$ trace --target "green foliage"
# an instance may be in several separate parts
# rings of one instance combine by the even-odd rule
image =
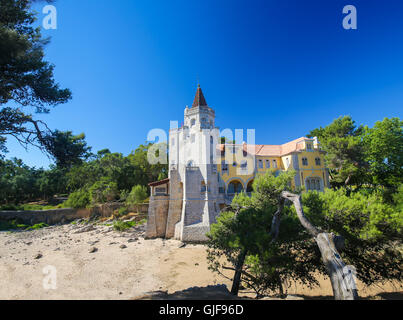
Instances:
[[[364,146],[362,142],[362,134],[364,130],[363,126],[357,127],[355,123],[350,116],[345,116],[337,119],[324,128],[321,127],[310,132],[309,137],[317,136],[321,145],[322,149],[326,151],[325,159],[326,165],[330,170],[331,180],[332,186],[337,187],[348,185],[360,185],[365,182],[366,172],[366,164],[364,161]]]
[[[24,224],[18,222],[18,220],[14,220],[10,221],[0,221],[0,231],[13,231],[11,230],[22,231],[20,230],[29,231],[38,230],[46,227],[50,227],[47,224],[43,223],[36,224],[31,226]]]
[[[86,189],[79,189],[79,190],[72,192],[69,197],[68,200],[63,203],[63,206],[67,208],[77,208],[75,209],[85,208],[89,206],[91,202],[90,192]]]
[[[27,228],[26,227],[26,231],[37,230],[48,227],[50,226],[45,223],[38,223],[40,224],[36,224]]]
[[[402,271],[403,259],[401,251],[402,241],[403,213],[393,206],[384,202],[381,194],[374,193],[367,195],[358,192],[350,194],[346,189],[328,190],[324,193],[310,192],[303,195],[304,213],[318,228],[341,235],[345,238],[345,248],[342,253],[343,258],[346,262],[355,266],[358,271],[357,277],[368,285],[389,280],[402,280]]]
[[[132,188],[132,189],[126,200],[126,203],[129,205],[134,205],[143,203],[145,199],[147,199],[148,196],[147,189],[145,186],[137,185]]]
[[[403,211],[403,184],[401,184],[398,189],[396,193],[392,195],[394,203],[396,205],[396,209],[399,211]]]
[[[49,135],[45,138],[47,142],[47,149],[52,156],[55,160],[57,167],[62,168],[70,168],[74,165],[78,165],[91,156],[90,149],[91,151],[91,147],[88,147],[85,141],[85,134],[73,135],[71,131],[61,132],[63,131],[56,130]]]
[[[93,184],[89,189],[90,198],[92,204],[98,204],[108,202],[115,200],[119,194],[117,184],[116,182],[112,181],[108,178],[107,177],[103,177],[98,181]]]
[[[396,191],[399,186],[403,183],[403,131],[402,127],[403,123],[399,118],[394,118],[390,119],[386,118],[382,121],[376,122],[374,128],[366,128],[363,138],[363,142],[365,146],[365,159],[368,163],[370,172],[369,181],[372,185],[385,187],[389,192],[388,196]]]
[[[45,60],[44,47],[49,43],[49,39],[41,38],[41,28],[33,26],[37,13],[30,8],[33,1],[27,0],[5,0],[0,2],[0,72],[1,76],[0,85],[0,150],[5,151],[4,143],[7,136],[12,136],[25,145],[46,145],[42,139],[45,129],[39,127],[46,127],[43,122],[34,120],[32,116],[21,110],[25,107],[34,107],[37,113],[49,112],[49,107],[67,102],[71,97],[71,92],[67,89],[61,89],[54,79],[54,66]],[[3,107],[8,103],[13,106]]]
[[[123,231],[125,231],[137,225],[135,221],[124,221],[118,220],[114,222],[113,225],[114,230],[122,232]]]
[[[87,160],[78,158],[78,150],[87,150],[81,137],[75,137],[70,134],[60,133],[65,138],[72,139],[78,138],[72,143],[80,145],[76,154],[67,147],[63,160],[59,161],[59,166],[52,165],[48,170],[32,168],[26,165],[19,159],[4,160],[0,159],[0,205],[19,204],[40,199],[47,200],[58,194],[67,194],[78,191],[93,188],[94,203],[101,203],[119,198],[124,201],[129,197],[129,192],[134,186],[138,186],[131,196],[130,204],[144,201],[148,192],[147,186],[149,182],[159,180],[167,176],[167,165],[148,165],[147,152],[151,145],[142,146],[133,153],[126,157],[119,153],[112,153],[108,150],[99,151],[97,156]],[[109,192],[104,190],[105,184],[111,184]],[[79,201],[81,207],[83,202]]]
[[[325,158],[326,162],[326,166],[330,169],[331,185],[337,188],[345,186],[354,191],[364,188],[368,191],[376,191],[381,190],[385,199],[391,203],[391,196],[403,182],[403,133],[402,126],[403,122],[398,118],[386,118],[382,121],[376,122],[373,128],[361,126],[357,127],[351,117],[345,116],[335,120],[328,126],[311,131],[310,136],[317,136],[322,146],[323,150],[327,152]]]
[[[222,270],[230,268],[234,270],[242,254],[247,253],[242,268],[242,286],[254,290],[258,296],[274,292],[283,293],[284,285],[290,281],[296,281],[310,287],[318,284],[314,276],[318,273],[327,274],[317,246],[311,235],[302,227],[296,214],[294,206],[285,205],[282,213],[279,237],[274,238],[271,229],[274,215],[281,206],[281,192],[288,189],[293,173],[283,173],[276,177],[272,171],[256,177],[251,198],[242,193],[234,198],[231,211],[221,213],[209,234],[208,253],[209,269],[224,275]],[[327,190],[323,193],[313,192],[304,193],[302,199],[305,214],[314,225],[324,231],[342,235],[346,241],[345,248],[342,253],[344,261],[355,266],[358,271],[358,278],[368,285],[389,280],[402,280],[402,268],[403,262],[401,250],[402,246],[403,214],[401,207],[402,198],[401,191],[394,194],[395,205],[385,202],[380,192],[350,192],[345,187],[337,190]]]
[[[126,215],[130,212],[129,211],[127,207],[120,207],[117,211],[117,212],[116,216],[119,217],[121,217]]]
[[[222,269],[235,268],[242,253],[247,252],[242,271],[242,283],[243,287],[254,290],[258,296],[275,292],[283,292],[284,283],[288,278],[310,286],[318,284],[313,275],[317,268],[319,258],[315,253],[315,244],[310,237],[300,225],[298,220],[290,208],[284,207],[281,225],[282,230],[276,242],[271,233],[271,223],[280,203],[280,194],[285,189],[289,189],[290,183],[294,176],[294,172],[285,172],[277,175],[272,171],[255,178],[251,199],[245,194],[240,194],[235,197],[232,204],[232,211],[222,212],[208,234],[208,254],[209,268],[214,271],[223,274]],[[224,255],[226,260],[221,259]]]

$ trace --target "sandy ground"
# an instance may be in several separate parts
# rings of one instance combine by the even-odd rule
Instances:
[[[70,299],[74,300],[89,299],[131,299],[153,291],[167,291],[171,293],[196,286],[205,287],[209,285],[224,284],[230,288],[230,283],[207,269],[205,246],[199,245],[188,245],[183,248],[181,242],[173,240],[144,240],[144,226],[130,229],[130,232],[116,232],[110,226],[100,225],[91,230],[82,229],[88,227],[81,225],[65,225],[52,227],[36,231],[12,233],[0,232],[0,299]],[[359,293],[362,297],[403,299],[402,287],[398,285],[389,284],[379,287],[365,288],[359,284]],[[293,286],[288,290],[289,294],[303,295],[307,298],[325,298],[332,295],[329,279],[320,279],[321,287],[312,290],[298,286]]]

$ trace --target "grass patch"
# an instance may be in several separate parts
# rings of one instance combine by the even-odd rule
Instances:
[[[60,205],[55,206],[47,205],[25,204],[18,205],[10,204],[8,205],[4,205],[0,206],[0,211],[40,211],[57,209],[63,207]]]
[[[27,231],[38,230],[49,226],[48,224],[42,223],[36,224],[31,226],[24,224],[19,223],[16,219],[12,221],[0,221],[0,231],[13,231],[11,230],[20,231]]]
[[[114,230],[119,231],[121,232],[129,229],[135,226],[137,224],[133,221],[122,221],[118,220],[113,223],[113,226]]]
[[[140,221],[123,221],[119,220],[114,222],[113,225],[114,230],[122,232],[123,231],[125,231],[131,228],[139,225],[143,225],[148,220],[144,219]]]
[[[50,226],[45,223],[38,223],[40,224],[36,224],[25,229],[27,231],[37,230],[48,227]]]

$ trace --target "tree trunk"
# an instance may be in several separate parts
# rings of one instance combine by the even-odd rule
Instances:
[[[353,267],[345,265],[338,251],[342,249],[344,245],[344,240],[342,237],[327,233],[321,232],[314,226],[310,222],[305,216],[302,207],[301,196],[287,192],[283,192],[282,195],[285,199],[292,201],[295,207],[299,220],[304,227],[314,238],[320,250],[323,262],[327,269],[332,285],[334,297],[337,300],[353,300],[358,299],[358,295],[351,268]]]
[[[277,211],[276,212],[273,217],[270,233],[270,234],[272,238],[271,244],[272,243],[276,242],[279,234],[280,224],[282,212],[283,212],[285,199],[281,197],[279,200],[278,207]]]
[[[235,268],[236,268],[232,286],[231,293],[236,296],[238,295],[241,279],[242,271],[247,252],[245,249],[243,249],[240,254]]]

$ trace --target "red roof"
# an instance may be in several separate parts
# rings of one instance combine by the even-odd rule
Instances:
[[[207,106],[207,103],[204,96],[201,88],[199,84],[197,90],[192,107],[193,108],[201,106]]]
[[[169,178],[165,179],[160,181],[154,182],[147,184],[151,187],[153,187],[169,183],[170,178],[169,180]]]
[[[271,156],[280,157],[288,154],[294,152],[301,150],[303,146],[302,143],[305,140],[312,140],[304,137],[302,137],[287,143],[280,145],[251,145],[243,144],[243,150],[257,156]],[[222,152],[224,148],[224,144],[220,144],[216,147]],[[228,146],[234,146],[232,145],[227,145]]]

